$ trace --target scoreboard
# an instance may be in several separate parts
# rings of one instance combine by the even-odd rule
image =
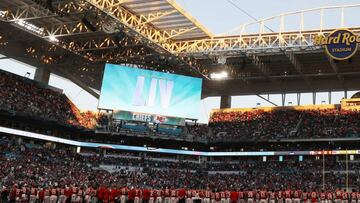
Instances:
[[[133,112],[174,117],[193,119],[198,119],[200,112],[200,106],[202,83],[202,79],[198,78],[160,72],[129,67],[121,65],[106,64],[103,79],[98,108]]]

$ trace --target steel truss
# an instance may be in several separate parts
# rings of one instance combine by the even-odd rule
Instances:
[[[321,8],[285,14],[261,20],[257,22],[240,26],[240,33],[234,36],[216,37],[211,36],[206,38],[194,40],[174,40],[176,37],[198,29],[201,25],[194,23],[194,26],[184,27],[174,27],[168,30],[161,30],[154,27],[151,23],[160,19],[178,12],[177,8],[162,10],[145,14],[135,15],[122,7],[123,4],[130,2],[130,0],[80,0],[61,3],[54,3],[54,7],[55,13],[36,4],[7,9],[0,17],[7,22],[15,22],[20,20],[33,21],[46,18],[53,18],[63,16],[75,16],[89,11],[96,12],[101,12],[107,15],[94,23],[95,27],[100,30],[106,22],[112,19],[111,23],[106,25],[109,27],[118,27],[127,32],[131,30],[169,52],[175,54],[194,56],[206,53],[211,54],[222,55],[230,53],[237,54],[241,51],[242,54],[271,53],[277,53],[283,51],[297,51],[320,50],[321,46],[314,46],[313,41],[316,36],[329,34],[333,29],[324,29],[323,23],[324,19],[324,11],[331,9],[337,9],[342,11],[341,16],[344,16],[347,8],[360,8],[359,4],[353,5]],[[44,30],[43,38],[48,38],[49,36],[58,37],[63,37],[91,33],[93,32],[78,19],[72,21],[66,22],[58,20],[58,23],[53,23],[50,25],[41,25]],[[304,15],[310,12],[318,12],[321,17],[318,30],[304,30]],[[296,14],[302,16],[298,31],[284,32],[284,22],[287,16],[291,16]],[[103,49],[114,47],[114,43],[107,43],[108,39],[104,38],[102,43],[98,38],[98,43],[89,42],[88,50],[96,48]],[[265,32],[267,21],[273,20],[278,18],[280,22],[280,27],[272,32]],[[259,32],[255,34],[247,34],[246,28],[255,24],[259,25]],[[360,33],[360,26],[349,28],[356,33]],[[78,46],[80,52],[87,49],[82,46]],[[340,23],[345,24],[346,20],[342,17]],[[92,10],[94,6],[98,11]],[[65,47],[72,47],[70,44]]]
[[[166,46],[165,44],[171,43],[170,39],[198,28],[197,26],[193,26],[185,28],[175,28],[170,30],[166,30],[162,31],[155,28],[148,24],[153,21],[162,17],[175,13],[178,10],[174,9],[169,11],[160,11],[156,13],[151,13],[144,15],[137,16],[122,8],[118,6],[127,1],[125,0],[84,0],[92,5],[121,23],[132,29],[142,35],[146,37],[153,42],[157,43],[161,45]]]
[[[53,11],[46,9],[41,5],[37,4],[25,5],[21,6],[11,9],[11,8],[5,11],[3,16],[1,16],[3,21],[14,23],[21,21],[26,21],[32,23],[45,31],[40,36],[45,38],[50,36],[57,37],[72,36],[78,34],[85,34],[93,32],[89,28],[84,25],[78,17],[80,15],[84,15],[90,12],[89,8],[86,8],[81,2],[77,3],[71,1],[61,4],[62,3],[57,3],[53,5]],[[101,21],[97,21],[94,26],[98,29],[101,27]],[[65,21],[61,18],[68,17]]]
[[[287,33],[274,33],[254,35],[246,36],[248,35],[233,37],[220,38],[197,40],[172,43],[169,48],[173,53],[194,54],[210,53],[222,55],[222,52],[233,52],[237,53],[239,51],[252,54],[259,53],[278,53],[283,51],[281,50],[292,51],[320,50],[322,46],[317,46],[313,43],[316,36],[329,34],[332,30],[327,30],[323,31],[317,30],[315,31],[303,31]],[[358,34],[360,33],[360,27],[356,28],[351,28],[349,29]]]
[[[158,11],[140,15],[133,14],[119,6],[122,4],[128,2],[128,0],[80,0],[76,1],[71,1],[64,3],[58,2],[53,5],[55,13],[38,4],[24,5],[8,9],[1,14],[0,17],[7,22],[15,22],[21,20],[32,21],[41,19],[68,16],[74,16],[88,12],[93,11],[92,7],[96,8],[100,11],[107,14],[107,17],[112,17],[120,23],[129,27],[146,36],[153,41],[159,43],[164,43],[177,36],[185,34],[198,28],[198,25],[194,24],[193,26],[185,27],[175,27],[169,30],[159,30],[149,24],[162,18],[178,12],[179,11],[175,8],[163,11]],[[59,21],[59,25],[55,25],[48,28],[45,24],[44,27],[47,31],[46,35],[59,36],[71,35],[79,32],[90,31],[80,21],[74,22],[72,26],[66,25],[63,21]],[[99,21],[95,25],[100,26],[103,22]],[[109,26],[118,26],[113,24]]]

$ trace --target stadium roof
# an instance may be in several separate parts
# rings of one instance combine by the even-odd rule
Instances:
[[[123,2],[122,6],[137,16],[142,16],[144,17],[150,14],[154,15],[153,19],[148,23],[156,29],[161,31],[170,33],[179,30],[184,30],[180,32],[175,36],[171,37],[171,39],[176,40],[182,40],[200,38],[207,38],[212,37],[211,33],[195,19],[191,16],[179,6],[178,6],[174,0],[156,0],[152,1],[146,0],[129,0]]]
[[[344,17],[348,9],[360,9],[360,5],[348,5],[314,9],[279,15],[250,24],[240,26],[237,32],[227,33],[231,36],[214,36],[205,28],[172,0],[4,0],[0,0],[0,53],[38,67],[43,67],[68,78],[87,90],[100,89],[104,64],[109,63],[135,64],[141,67],[204,78],[204,97],[209,96],[250,94],[271,93],[329,91],[329,90],[358,89],[360,71],[357,66],[360,59],[359,53],[351,61],[336,63],[328,58],[322,47],[313,44],[314,37],[320,34],[326,35],[336,28],[322,25],[324,13],[339,9]],[[303,16],[314,12],[320,15],[318,26],[311,29],[303,28]],[[285,30],[286,17],[300,16],[299,30]],[[221,81],[209,80],[209,73],[223,70],[229,73],[229,80]],[[339,18],[342,27],[347,27],[356,33],[360,33],[360,26],[346,26],[346,18]],[[268,21],[278,20],[280,25],[276,28],[267,26]],[[255,31],[247,28],[257,24]]]

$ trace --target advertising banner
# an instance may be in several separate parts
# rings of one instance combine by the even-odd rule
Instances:
[[[159,124],[173,125],[180,126],[184,126],[185,124],[185,119],[183,118],[168,117],[156,115],[145,114],[137,113],[126,111],[114,111],[113,114],[113,119],[123,120],[134,121],[149,122]]]

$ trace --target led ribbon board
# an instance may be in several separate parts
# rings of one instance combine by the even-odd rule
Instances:
[[[317,45],[323,45],[325,48],[326,53],[333,59],[338,60],[345,60],[350,58],[356,53],[358,46],[359,41],[360,43],[360,36],[355,35],[353,32],[347,29],[337,29],[329,34],[327,37],[320,35],[315,38],[314,44]]]
[[[219,156],[223,157],[228,156],[270,156],[291,155],[289,156],[298,155],[335,155],[356,154],[360,154],[360,150],[337,150],[315,151],[269,151],[235,152],[209,152],[199,151],[183,150],[160,148],[149,147],[133,146],[112,144],[85,142],[83,142],[60,138],[52,136],[20,130],[18,130],[0,126],[0,132],[24,137],[65,144],[81,147],[98,148],[133,151],[144,152],[150,152],[163,153],[184,155],[199,156],[208,156],[210,157],[215,156]]]
[[[202,82],[202,79],[197,78],[160,72],[122,66],[123,65],[106,64],[103,79],[98,108],[127,111],[172,117],[195,119],[199,119]]]

